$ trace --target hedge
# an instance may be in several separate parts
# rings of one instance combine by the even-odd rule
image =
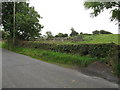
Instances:
[[[116,75],[118,75],[120,78],[120,45],[114,44],[115,43],[101,44],[71,44],[59,45],[55,44],[41,43],[34,41],[36,42],[32,41],[25,41],[23,42],[17,42],[17,46],[37,49],[41,49],[50,50],[52,51],[66,53],[77,54],[85,56],[85,55],[93,57],[102,58],[106,58],[107,63],[109,63],[113,69]]]
[[[120,54],[118,54],[118,49],[120,52],[120,45],[117,45],[113,43],[103,44],[78,44],[80,45],[70,44],[71,45],[67,44],[63,45],[51,44],[45,43],[33,42],[29,41],[25,41],[20,43],[17,45],[24,47],[34,48],[39,49],[51,50],[57,52],[69,53],[74,54],[85,55],[89,55],[93,57],[103,58],[107,57],[111,57],[116,56],[114,55],[120,55]]]

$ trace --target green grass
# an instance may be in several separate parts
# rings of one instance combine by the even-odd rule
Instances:
[[[15,51],[15,52],[30,56],[37,59],[52,63],[61,64],[71,65],[84,67],[95,61],[96,61],[100,60],[98,58],[94,58],[86,56],[73,55],[69,54],[56,52],[44,50],[33,49],[27,48],[23,48],[19,47],[18,49],[18,47],[12,50]]]
[[[120,34],[100,34],[98,35],[83,35],[83,37],[84,41],[75,42],[69,41],[58,41],[46,40],[34,41],[40,43],[45,43],[58,44],[101,44],[110,43],[120,44],[120,43],[118,43],[118,39],[120,38]]]
[[[2,48],[2,41],[0,41],[0,48]]]
[[[102,34],[98,35],[94,35],[88,36],[84,36],[84,40],[86,40],[79,43],[91,43],[95,44],[102,43],[102,44],[107,43],[112,43],[120,44],[120,43],[118,43],[118,39],[120,36],[117,34]]]

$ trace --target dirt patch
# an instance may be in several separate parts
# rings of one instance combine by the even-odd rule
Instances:
[[[84,74],[91,76],[95,76],[100,77],[112,82],[118,83],[118,77],[114,75],[113,76],[112,69],[105,64],[104,64],[100,62],[94,62],[94,63],[85,68],[82,68],[80,67],[76,69]],[[119,79],[120,81],[120,78]]]

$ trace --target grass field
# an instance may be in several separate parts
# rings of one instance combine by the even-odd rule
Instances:
[[[69,41],[55,41],[49,40],[51,41],[45,40],[41,40],[37,42],[41,43],[48,43],[61,44],[99,44],[112,43],[119,44],[120,45],[119,41],[118,41],[120,38],[120,34],[100,34],[98,35],[83,35],[83,39],[84,41],[75,42]]]
[[[112,43],[120,44],[120,43],[118,43],[118,41],[120,37],[120,35],[116,34],[99,34],[101,35],[96,35],[86,36],[84,37],[85,41],[80,42],[83,43],[95,43],[93,44],[102,43]]]

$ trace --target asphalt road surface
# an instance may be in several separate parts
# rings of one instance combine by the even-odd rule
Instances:
[[[32,58],[27,56],[15,53],[4,49],[2,53],[2,88],[118,88],[118,85],[114,83],[107,81],[101,78],[89,76],[85,75],[81,73],[76,70],[69,69],[65,68],[55,65],[51,64],[38,60]]]

